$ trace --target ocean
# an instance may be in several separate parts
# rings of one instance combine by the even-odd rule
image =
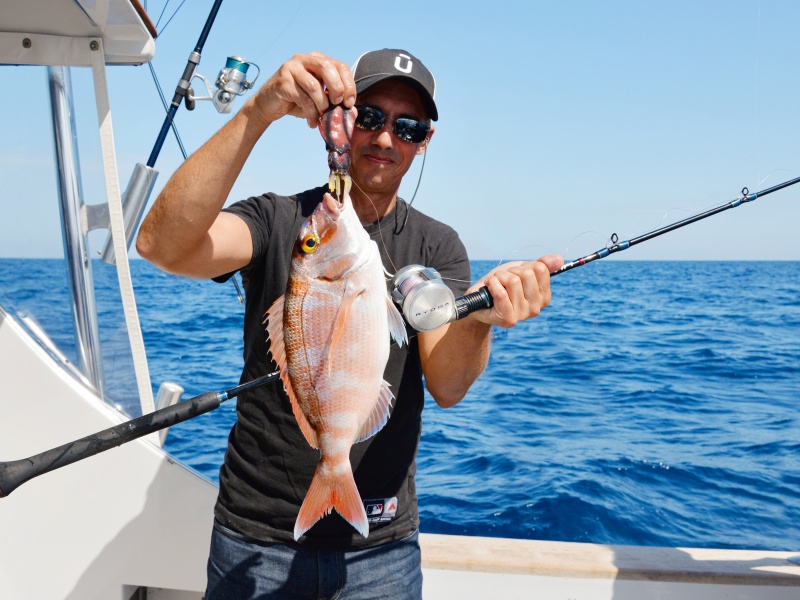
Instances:
[[[640,262],[609,260],[588,265],[553,279],[553,304],[538,317],[509,330],[496,329],[490,366],[461,403],[444,411],[427,397],[418,463],[421,528],[423,532],[617,544],[769,549],[800,552],[800,411],[800,262]],[[164,380],[184,386],[184,398],[237,385],[241,367],[243,310],[232,285],[175,278],[138,259],[131,264],[154,390]],[[64,267],[61,260],[0,259],[0,303],[19,312],[32,314],[69,358],[75,359]],[[215,411],[171,428],[166,447],[176,458],[216,481],[235,413],[235,400]],[[108,318],[119,305],[113,268],[93,260],[103,343],[109,395],[134,414],[123,398],[135,389],[125,357],[114,353],[126,344],[120,322]],[[472,271],[477,277],[497,263],[475,260]]]

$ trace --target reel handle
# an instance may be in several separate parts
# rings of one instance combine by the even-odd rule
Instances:
[[[454,303],[455,313],[455,320],[458,320],[478,310],[485,309],[493,307],[493,299],[487,287],[483,286],[478,290],[469,294],[456,298]]]

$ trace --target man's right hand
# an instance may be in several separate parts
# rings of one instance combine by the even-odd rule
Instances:
[[[266,126],[286,115],[290,115],[307,120],[309,127],[316,127],[320,116],[332,105],[342,104],[348,108],[352,107],[356,98],[356,88],[352,73],[347,65],[318,52],[312,52],[308,54],[298,54],[282,65],[274,75],[262,86],[253,99],[258,114]]]

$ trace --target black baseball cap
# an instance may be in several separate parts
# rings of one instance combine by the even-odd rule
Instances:
[[[364,53],[358,58],[352,69],[358,93],[362,92],[380,81],[390,78],[399,78],[404,80],[415,88],[419,93],[429,117],[434,121],[438,120],[438,112],[434,101],[435,91],[435,80],[431,72],[415,57],[405,50],[397,49],[384,49]]]

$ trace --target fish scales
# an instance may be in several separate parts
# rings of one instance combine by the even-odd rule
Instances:
[[[359,273],[344,280],[294,284],[300,294],[290,293],[286,300],[284,311],[284,337],[290,376],[301,407],[305,415],[318,431],[334,415],[350,414],[357,424],[364,421],[373,409],[381,387],[383,370],[387,361],[389,349],[388,321],[386,316],[385,285],[382,271],[367,263]],[[357,299],[353,301],[346,315],[347,322],[333,348],[330,343],[334,334],[334,326],[346,285],[364,287]],[[369,275],[373,281],[364,281]]]

